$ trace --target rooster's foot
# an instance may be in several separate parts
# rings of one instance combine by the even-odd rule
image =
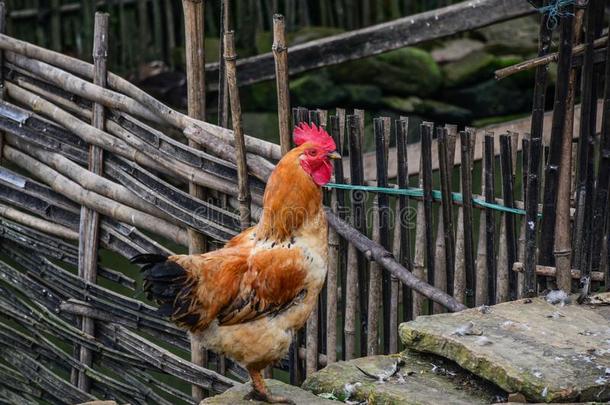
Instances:
[[[276,403],[285,404],[296,405],[294,401],[285,397],[272,395],[268,392],[263,393],[254,389],[244,396],[244,400],[255,400],[270,403]]]

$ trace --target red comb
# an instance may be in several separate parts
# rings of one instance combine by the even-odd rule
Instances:
[[[296,127],[295,127],[293,135],[294,142],[298,147],[306,142],[310,142],[329,151],[335,151],[336,147],[335,143],[331,136],[321,127],[319,127],[314,124],[310,125],[304,122],[303,122]]]

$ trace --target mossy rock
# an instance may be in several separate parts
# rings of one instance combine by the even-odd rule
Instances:
[[[331,405],[333,402],[317,396],[296,386],[289,385],[279,381],[267,378],[266,383],[273,395],[283,396],[292,399],[298,405]],[[224,405],[228,404],[235,405],[265,405],[267,403],[253,400],[243,400],[244,396],[252,389],[250,383],[241,384],[230,389],[221,394],[203,400],[200,405],[210,404],[211,405]]]
[[[414,321],[401,324],[399,330],[402,341],[410,349],[438,355],[454,361],[462,367],[481,377],[489,380],[508,392],[522,393],[529,402],[610,401],[610,379],[606,373],[610,365],[610,311],[578,305],[553,306],[540,297],[529,300],[520,300],[496,305],[485,311],[475,308],[456,313],[419,317]],[[465,335],[457,332],[467,326],[473,333]]]
[[[382,97],[382,92],[380,88],[374,85],[360,84],[345,84],[347,85],[340,86],[345,90],[346,96],[345,104],[351,106],[360,108],[375,107],[381,103]]]
[[[453,364],[437,357],[410,352],[404,352],[398,355],[365,357],[345,362],[338,362],[330,365],[307,378],[301,387],[319,395],[343,401],[364,401],[368,404],[434,405],[443,404],[465,405],[490,404],[497,395],[503,396],[504,392],[466,372]],[[390,374],[399,360],[405,363],[395,375],[383,381],[366,376],[359,368],[373,375]]]
[[[525,56],[536,52],[538,47],[539,25],[539,17],[530,15],[485,27],[477,30],[476,35],[480,36],[486,43],[485,49],[489,52],[497,55],[502,54],[519,54]]]
[[[457,61],[446,64],[442,68],[444,76],[444,85],[447,87],[458,87],[477,82],[484,78],[490,78],[493,74],[495,63],[495,56],[489,53],[482,51],[476,51],[470,53],[465,57]]]
[[[462,107],[472,111],[473,117],[482,117],[507,115],[514,114],[531,110],[532,94],[532,89],[522,89],[517,87],[509,81],[506,82],[490,79],[466,88],[449,90],[445,94],[445,100],[450,103],[458,104]]]
[[[336,105],[344,101],[347,96],[347,92],[341,87],[335,85],[325,72],[318,71],[305,74],[291,81],[289,85],[291,97],[291,105],[316,108],[322,108]]]
[[[393,96],[383,98],[383,106],[404,114],[414,114],[428,117],[432,117],[439,122],[443,122],[459,124],[464,124],[469,123],[472,117],[471,111],[461,107],[435,100],[427,99],[422,99],[418,97],[409,97],[405,98]]]
[[[417,48],[407,47],[376,56],[349,62],[328,68],[332,79],[339,83],[352,83],[369,84],[377,86],[386,94],[409,95],[427,96],[435,92],[440,86],[442,82],[442,75],[439,67],[431,56],[429,52]]]

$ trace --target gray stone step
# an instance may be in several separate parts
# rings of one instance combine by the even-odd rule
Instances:
[[[523,300],[495,305],[488,311],[473,309],[454,314],[423,316],[400,326],[401,340],[411,349],[435,354],[454,361],[464,368],[496,384],[508,392],[519,392],[524,394],[529,401],[545,402],[610,401],[610,307],[597,307],[581,305],[551,305],[541,298],[531,300]],[[459,333],[469,329],[469,334]]]
[[[398,355],[365,357],[345,362],[334,363],[312,375],[303,383],[303,388],[319,395],[335,398],[341,401],[365,401],[369,404],[434,405],[446,404],[465,405],[490,404],[505,393],[459,368],[454,364],[438,357],[410,352],[404,352]],[[368,373],[375,375],[389,374],[398,360],[402,360],[404,364],[395,376],[389,378],[385,381],[367,377],[358,367]]]
[[[298,387],[286,384],[277,380],[267,379],[267,385],[273,394],[289,398],[296,402],[297,405],[332,405],[333,401],[324,399],[313,394]],[[267,404],[262,402],[251,400],[243,400],[244,397],[251,389],[250,383],[246,383],[232,388],[219,395],[204,399],[199,405],[207,404],[224,405],[228,404],[233,405],[246,405]]]

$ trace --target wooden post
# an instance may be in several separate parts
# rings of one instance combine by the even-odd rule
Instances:
[[[410,272],[414,272],[411,251],[411,242],[409,222],[410,216],[410,210],[409,197],[400,195],[398,199],[398,214],[396,220],[400,227],[400,240],[399,244],[400,250],[399,260]],[[407,148],[408,122],[408,118],[402,116],[395,124],[397,149],[396,147],[398,167],[397,171],[399,188],[405,189],[409,187],[408,158]],[[412,290],[404,285],[402,291],[404,321],[411,320],[413,313]]]
[[[503,216],[505,227],[504,225],[505,234],[500,237],[505,238],[506,250],[506,275],[499,281],[502,285],[498,287],[498,291],[503,291],[503,300],[516,299],[516,280],[514,280],[515,274],[511,271],[513,264],[517,259],[517,249],[516,224],[514,215],[506,212]],[[502,186],[504,205],[510,207],[514,207],[514,181],[513,177],[514,173],[513,164],[513,147],[510,135],[503,135],[500,137],[501,155],[501,164]],[[498,280],[500,280],[500,276],[498,271]]]
[[[463,218],[464,244],[464,263],[467,292],[471,303],[476,294],[477,286],[476,281],[474,257],[473,226],[472,184],[472,175],[473,139],[475,135],[474,129],[470,128],[466,128],[466,130],[460,133],[461,147],[461,177],[463,201]]]
[[[486,217],[485,221],[486,225],[485,235],[486,241],[486,263],[488,287],[488,302],[490,305],[496,303],[496,279],[497,277],[495,255],[495,224],[494,211],[486,207],[485,212]],[[495,159],[494,148],[494,138],[493,133],[486,133],[484,140],[484,166],[485,180],[484,184],[485,198],[486,202],[495,203],[494,174]]]
[[[337,359],[337,320],[338,306],[337,308],[338,279],[339,269],[341,265],[340,243],[340,239],[336,231],[331,227],[329,227],[328,241],[329,245],[329,256],[327,276],[327,329],[326,333],[327,347],[327,364],[334,363]],[[337,115],[330,118],[330,133],[334,140],[337,147],[337,151],[341,152],[343,143],[342,135],[343,131],[340,130],[340,117]],[[344,205],[343,192],[338,190],[333,190],[331,206],[334,212],[338,212]],[[339,183],[343,183],[343,166],[341,161],[334,161],[335,175],[335,181]],[[342,306],[346,303],[343,301]]]
[[[218,97],[218,125],[224,128],[228,128],[228,120],[229,116],[228,112],[229,108],[229,98],[226,75],[226,62],[224,58],[219,59],[219,74]],[[221,16],[220,21],[220,55],[224,55],[226,46],[225,41],[225,33],[231,30],[230,27],[230,0],[221,0],[220,3]]]
[[[235,147],[238,172],[238,200],[240,204],[240,222],[242,231],[251,226],[251,197],[248,180],[248,173],[244,135],[242,125],[242,121],[240,100],[236,77],[236,55],[233,31],[229,31],[224,34],[225,51],[224,58],[226,65],[226,75],[230,99],[232,123],[235,139]]]
[[[455,242],[453,220],[453,214],[452,189],[451,182],[454,163],[457,128],[454,126],[437,127],[438,153],[440,178],[441,182],[441,205],[440,216],[442,220],[439,220],[437,225],[435,265],[434,276],[434,286],[453,295],[453,282],[455,266]],[[438,313],[445,312],[445,308],[437,303],[433,303],[433,312]]]
[[[193,118],[205,121],[205,62],[204,39],[204,0],[183,0],[182,3],[185,22],[185,38],[187,85],[188,115]],[[197,254],[207,251],[207,242],[204,236],[193,229],[188,229],[189,241],[189,254]],[[191,362],[203,367],[207,366],[207,355],[198,338],[191,336]],[[204,189],[194,183],[189,183],[189,193],[200,200],[205,198]],[[192,391],[193,396],[198,402],[204,398],[204,390],[193,384]],[[189,139],[189,145],[200,150],[201,146]]]
[[[81,210],[81,216],[79,234],[79,276],[89,283],[97,283],[97,273],[99,233],[99,227],[100,217],[98,212],[83,206]],[[105,13],[95,13],[93,50],[94,70],[94,83],[102,88],[107,86],[107,62],[108,38],[108,28],[109,16]],[[98,175],[103,174],[103,151],[99,146],[89,145],[89,160],[88,167],[90,171]],[[104,107],[98,103],[93,103],[92,126],[103,130],[105,121]],[[90,378],[81,370],[78,376],[78,387],[85,392],[89,392],[91,388]],[[91,368],[92,362],[92,353],[90,349],[80,346],[80,362]],[[89,335],[94,336],[94,320],[87,317],[82,317],[82,331]]]
[[[557,271],[555,280],[558,288],[570,293],[572,287],[571,266],[572,249],[571,242],[571,219],[570,212],[571,204],[572,156],[572,139],[574,119],[574,105],[576,77],[576,69],[572,68],[569,72],[566,101],[564,126],[561,139],[560,160],[557,177],[557,193],[554,251],[555,264]],[[581,32],[584,10],[578,9],[575,16],[572,45],[580,43]]]
[[[286,42],[284,17],[278,13],[273,16],[273,32],[274,40],[272,50],[274,55],[278,106],[279,135],[282,154],[286,153],[291,149],[290,118],[290,104],[289,87],[288,64],[288,51]]]
[[[571,69],[574,21],[574,5],[567,5],[566,13],[561,19],[561,28],[558,65],[557,73],[558,79],[556,84],[550,145],[550,154],[545,170],[543,200],[543,213],[541,227],[539,254],[539,263],[543,265],[553,265],[554,260],[553,255],[556,215],[558,176],[559,166],[567,162],[562,162],[562,140],[566,123],[567,103],[569,88],[568,82]]]
[[[420,126],[421,132],[422,167],[423,187],[424,220],[425,226],[426,266],[428,271],[427,280],[430,285],[434,285],[434,261],[435,257],[434,252],[433,227],[433,216],[432,175],[432,154],[431,150],[433,127],[433,123],[425,123]]]

